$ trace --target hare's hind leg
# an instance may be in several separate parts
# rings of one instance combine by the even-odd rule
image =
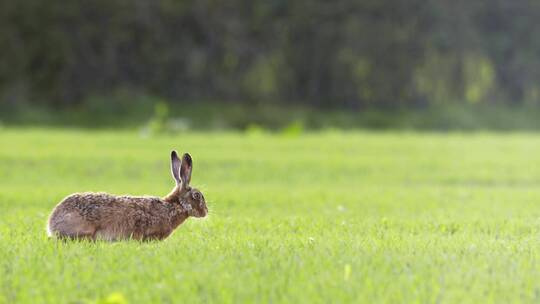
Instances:
[[[60,238],[76,240],[81,240],[85,239],[90,240],[96,240],[95,234],[95,230],[81,230],[83,231],[69,232],[58,234],[59,239]]]
[[[49,236],[54,236],[58,238],[65,239],[86,239],[95,240],[96,226],[86,221],[79,215],[75,213],[67,213],[60,216],[51,221],[49,225]]]

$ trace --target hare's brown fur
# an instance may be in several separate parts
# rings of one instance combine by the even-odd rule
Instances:
[[[116,196],[105,193],[76,193],[67,197],[55,207],[49,219],[48,226],[48,235],[64,238],[84,238],[94,240],[99,239],[113,241],[126,239],[147,240],[160,240],[167,237],[190,216],[202,217],[207,215],[207,208],[203,196],[198,190],[189,187],[191,168],[191,157],[185,153],[181,166],[174,150],[172,154],[172,171],[177,184],[173,191],[164,198],[152,197]]]

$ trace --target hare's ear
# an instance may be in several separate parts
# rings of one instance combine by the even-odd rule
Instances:
[[[171,153],[171,170],[173,177],[175,180],[177,185],[180,185],[181,183],[180,175],[180,170],[181,162],[178,156],[176,151],[173,150]]]
[[[187,153],[186,152],[183,156],[180,169],[180,176],[182,181],[182,185],[185,189],[186,188],[188,187],[191,179],[192,167],[192,160],[191,156]]]

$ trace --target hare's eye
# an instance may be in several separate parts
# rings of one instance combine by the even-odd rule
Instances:
[[[194,198],[192,199],[199,200],[200,198],[200,193],[198,192],[194,192],[192,196]]]

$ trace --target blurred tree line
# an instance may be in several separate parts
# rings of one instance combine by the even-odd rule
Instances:
[[[179,102],[190,100],[209,100],[223,102],[297,103],[318,107],[333,107],[353,109],[370,106],[418,106],[449,103],[477,103],[540,104],[540,2],[532,0],[453,0],[352,0],[318,1],[256,0],[242,1],[106,0],[84,1],[2,0],[0,4],[0,101],[6,103],[26,103],[59,108],[74,106],[93,96],[104,96],[119,89],[130,90]]]

